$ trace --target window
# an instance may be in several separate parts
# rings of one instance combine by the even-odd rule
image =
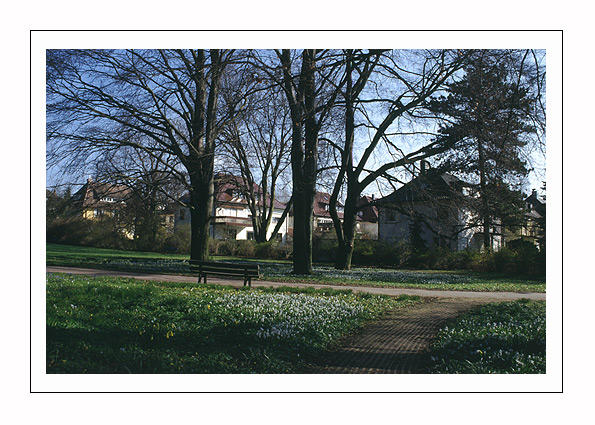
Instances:
[[[247,232],[247,240],[254,240],[254,232],[249,232],[251,231]]]

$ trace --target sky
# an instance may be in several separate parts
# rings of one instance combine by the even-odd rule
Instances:
[[[67,174],[59,167],[47,168],[46,179],[46,185],[49,187],[59,187],[63,188],[67,185],[73,185],[74,190],[80,185],[84,183],[87,177],[93,176],[93,170],[81,170],[77,175]],[[532,188],[539,191],[545,178],[545,159],[542,154],[536,150],[530,155],[530,159],[534,168],[527,177],[527,181],[524,189],[525,193],[530,193]],[[428,136],[408,136],[402,138],[399,144],[406,152],[428,143]],[[374,168],[386,161],[389,155],[386,149],[379,145],[368,164],[369,168]],[[366,131],[360,131],[356,136],[356,145],[365,146],[370,136]],[[387,195],[386,190],[380,192],[377,185],[373,184],[364,190],[364,194],[373,194],[377,196]],[[378,122],[384,115],[386,111],[372,111],[371,117]],[[435,131],[435,126],[430,125],[422,128],[424,130]],[[416,130],[420,130],[420,124],[416,124]],[[356,160],[358,157],[358,153],[356,148]],[[373,93],[367,95],[373,97]],[[407,181],[407,175],[403,178]]]

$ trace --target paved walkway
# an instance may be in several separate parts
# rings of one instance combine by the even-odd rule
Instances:
[[[426,297],[451,298],[462,298],[486,301],[507,301],[521,299],[546,300],[546,293],[485,292],[438,290],[432,290],[408,288],[391,288],[318,284],[291,283],[257,280],[252,282],[253,287],[279,287],[283,286],[298,287],[330,288],[342,290],[349,289],[355,292],[365,292],[375,294],[394,296],[405,294]],[[152,274],[83,268],[52,266],[46,266],[46,272],[80,274],[94,276],[106,276],[125,277],[143,280],[161,281],[182,282],[192,283],[197,281],[197,277],[162,274]],[[243,281],[209,278],[208,283],[219,284],[240,287]]]
[[[465,299],[434,298],[424,300],[423,304],[394,310],[380,319],[365,326],[355,334],[339,342],[337,348],[333,349],[318,361],[318,366],[312,369],[310,373],[380,373],[384,374],[397,373],[425,373],[430,345],[437,332],[448,319],[453,318],[470,309],[486,302],[481,300]]]

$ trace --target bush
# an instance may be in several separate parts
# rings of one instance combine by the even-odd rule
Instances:
[[[312,255],[313,259],[318,262],[334,262],[336,256],[337,244],[336,240],[322,238],[316,235],[313,235],[312,242]]]
[[[276,242],[265,242],[263,243],[257,243],[255,249],[255,257],[262,259],[272,259],[283,260],[291,258],[291,246],[287,244],[283,245]]]
[[[87,220],[77,216],[72,217],[60,217],[46,221],[46,239],[48,242],[57,243],[117,249],[130,250],[134,248],[134,244],[132,240],[126,237],[124,230],[118,227],[116,222],[108,217],[97,220]]]
[[[190,225],[183,225],[176,228],[174,232],[166,235],[164,240],[161,246],[163,251],[170,253],[188,254],[190,253],[191,239]]]
[[[235,252],[231,255],[246,258],[251,258],[255,257],[256,251],[256,244],[254,241],[246,240],[235,240]]]
[[[507,274],[511,274],[533,276],[541,276],[545,275],[545,252],[540,252],[535,246],[522,244],[513,249],[506,247],[494,252],[483,252],[475,254],[471,265],[471,269],[482,272],[493,272]]]

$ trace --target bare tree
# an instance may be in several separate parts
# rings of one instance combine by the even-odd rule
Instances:
[[[164,227],[165,214],[172,203],[179,202],[184,188],[163,163],[161,155],[149,156],[143,151],[124,147],[114,151],[106,152],[97,163],[95,174],[97,180],[109,184],[126,192],[125,205],[120,207],[119,218],[133,235],[136,247],[141,250],[148,250],[156,246],[159,233]]]
[[[220,101],[223,75],[228,71],[243,77],[243,65],[237,60],[238,52],[212,49],[208,50],[108,50],[48,51],[48,63],[47,106],[48,165],[80,170],[99,159],[104,153],[126,147],[142,152],[160,163],[174,177],[184,184],[190,193],[191,235],[191,260],[205,260],[208,254],[209,227],[213,202],[213,171],[216,140],[226,122],[234,119],[244,100],[243,93],[238,92],[228,97],[224,105]],[[243,83],[233,86],[243,91],[252,89],[258,83],[247,76]]]
[[[340,165],[330,201],[330,212],[338,238],[337,268],[350,269],[354,245],[357,213],[368,204],[358,203],[362,193],[367,187],[382,178],[392,179],[390,172],[401,167],[412,167],[416,162],[430,157],[446,150],[449,146],[433,138],[408,151],[406,144],[399,145],[397,141],[408,135],[423,135],[426,131],[402,129],[399,121],[408,119],[417,120],[425,118],[420,113],[428,101],[430,96],[443,88],[445,83],[464,63],[466,56],[464,52],[444,51],[370,52],[345,50],[346,82],[342,95],[345,112],[345,135],[343,143],[330,141],[340,153]],[[340,191],[345,184],[344,218],[342,222],[337,212],[337,201]],[[356,146],[355,141],[357,128],[365,130],[359,133],[362,145]],[[358,153],[359,159],[353,158]]]
[[[292,200],[293,204],[293,272],[297,274],[312,274],[312,229],[313,207],[318,171],[318,159],[319,135],[324,123],[335,103],[341,84],[341,62],[337,60],[336,53],[328,50],[306,49],[299,51],[284,49],[274,51],[275,58],[270,55],[258,53],[253,58],[256,67],[262,71],[283,89],[289,108],[292,126],[291,137]]]
[[[232,180],[247,202],[251,215],[255,241],[266,242],[269,228],[271,224],[275,208],[279,208],[280,203],[277,198],[277,191],[279,179],[289,166],[289,155],[291,132],[289,112],[277,88],[271,87],[268,92],[254,94],[250,108],[244,108],[241,116],[227,126],[220,137],[225,155],[231,160],[226,162],[225,168],[234,170],[239,179]],[[282,219],[278,221],[268,240],[273,240],[278,232],[289,211],[291,202],[287,202]]]

